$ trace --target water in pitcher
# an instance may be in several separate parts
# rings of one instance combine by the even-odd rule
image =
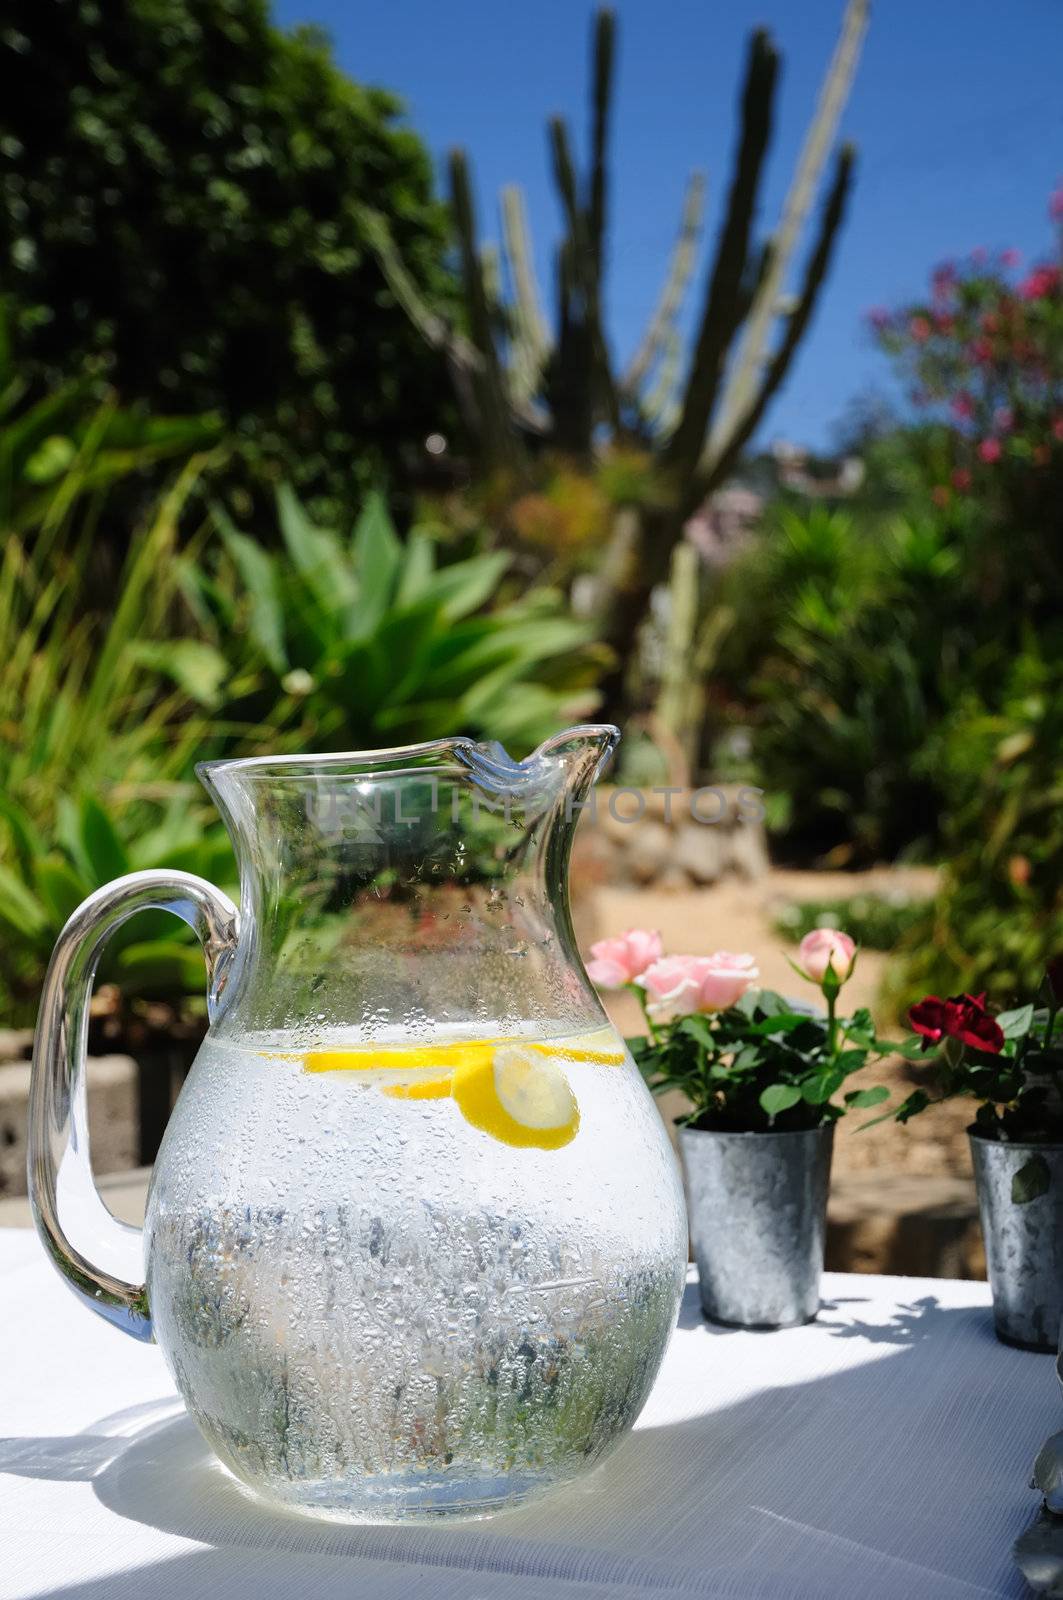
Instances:
[[[467,1038],[443,1031],[370,1042],[348,1028],[316,1037],[310,1050],[285,1032],[206,1040],[166,1133],[146,1222],[149,1301],[157,1332],[187,1405],[221,1460],[260,1491],[307,1510],[368,1518],[487,1511],[565,1479],[597,1460],[631,1423],[645,1399],[672,1327],[685,1258],[685,1223],[674,1163],[654,1107],[623,1044],[610,1027],[568,1036],[511,1024]]]

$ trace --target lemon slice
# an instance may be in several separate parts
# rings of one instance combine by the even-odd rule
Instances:
[[[489,1061],[463,1064],[454,1071],[450,1092],[466,1122],[498,1140],[515,1147],[560,1148],[573,1140],[579,1128],[579,1107],[563,1072],[555,1063],[525,1046],[506,1043],[495,1048]]]
[[[474,1041],[443,1043],[419,1046],[365,1045],[336,1050],[310,1052],[303,1057],[304,1070],[311,1073],[343,1071],[417,1071],[430,1069],[451,1071],[460,1066],[490,1063],[495,1041]]]

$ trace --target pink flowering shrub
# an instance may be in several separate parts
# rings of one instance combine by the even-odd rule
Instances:
[[[1025,265],[1018,250],[1006,249],[995,255],[978,248],[963,262],[944,262],[933,271],[927,296],[894,312],[875,307],[867,317],[879,345],[895,359],[914,403],[928,418],[946,424],[952,433],[951,463],[932,488],[932,500],[941,509],[958,497],[1000,494],[1002,474],[1063,474],[1063,183],[1050,200],[1049,213],[1057,234],[1050,258]]]

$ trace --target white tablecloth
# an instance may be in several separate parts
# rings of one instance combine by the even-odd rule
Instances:
[[[595,1474],[554,1497],[485,1522],[427,1527],[348,1527],[266,1512],[216,1464],[178,1402],[157,1348],[138,1345],[77,1306],[28,1230],[0,1231],[0,1597],[77,1596],[81,1600],[364,1600],[630,1600],[651,1595],[757,1600],[962,1600],[1027,1593],[1010,1561],[1010,1544],[1037,1507],[1026,1483],[1036,1448],[1063,1423],[1063,1410],[1050,1358],[1003,1348],[993,1338],[985,1284],[829,1274],[819,1322],[771,1335],[725,1331],[703,1324],[692,1284],[663,1371],[634,1433]]]

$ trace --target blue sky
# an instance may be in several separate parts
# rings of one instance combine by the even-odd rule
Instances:
[[[1034,256],[1049,245],[1046,199],[1063,170],[1063,5],[1060,0],[877,0],[843,134],[859,144],[860,170],[849,222],[811,334],[762,432],[822,447],[855,394],[888,384],[886,364],[869,344],[861,316],[871,304],[893,304],[918,293],[935,261],[980,247],[1016,246]],[[697,165],[709,173],[711,238],[728,178],[745,37],[758,23],[769,26],[784,56],[779,111],[762,222],[769,225],[778,209],[842,14],[842,0],[735,0],[713,6],[701,0],[617,0],[620,39],[614,136],[607,327],[621,358],[632,349],[657,293],[676,225],[687,172]],[[331,32],[339,61],[354,77],[396,89],[437,161],[456,143],[473,157],[483,234],[497,236],[497,193],[505,182],[520,181],[527,197],[541,281],[548,299],[557,214],[546,156],[544,121],[555,110],[566,115],[583,143],[591,6],[576,0],[446,0],[276,0],[275,15],[282,25],[313,21]]]

